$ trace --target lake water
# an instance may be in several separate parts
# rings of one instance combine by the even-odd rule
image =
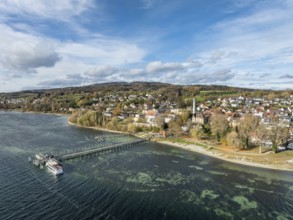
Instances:
[[[66,153],[82,148],[89,148],[98,144],[95,137],[109,135],[109,133],[69,126],[65,116],[10,112],[0,112],[0,219],[26,219],[30,220],[37,219],[149,219],[276,219],[293,219],[293,172],[270,170],[237,165],[165,145],[149,142],[127,150],[86,158],[78,158],[64,163],[64,174],[56,177],[45,168],[43,170],[30,163],[27,158],[38,152]]]

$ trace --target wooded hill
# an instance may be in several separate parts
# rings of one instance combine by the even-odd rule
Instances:
[[[5,93],[0,93],[0,97],[15,98],[23,98],[32,96],[37,96],[39,97],[43,95],[51,95],[80,94],[98,92],[137,92],[158,91],[162,89],[165,91],[176,91],[180,94],[188,91],[189,90],[204,91],[213,91],[216,93],[225,93],[246,92],[250,92],[254,91],[253,89],[241,88],[224,86],[220,85],[178,85],[156,82],[111,82],[107,83],[103,83],[84,86],[78,87],[71,87],[48,89],[30,90],[26,90],[17,92]]]
[[[130,95],[137,95],[141,97],[148,95],[151,95],[153,104],[157,102],[165,101],[176,104],[180,108],[192,105],[192,99],[195,98],[199,104],[200,103],[221,98],[226,98],[239,96],[252,97],[261,97],[273,93],[273,96],[280,96],[285,92],[283,91],[255,90],[251,89],[231,87],[218,85],[178,85],[156,82],[111,82],[78,87],[57,88],[51,89],[31,90],[9,93],[0,93],[0,109],[19,109],[25,111],[58,112],[64,112],[64,109],[68,110],[70,107],[75,108],[89,107],[98,100],[103,102],[107,105],[111,100],[111,104],[116,104],[123,101],[118,97],[127,97]],[[138,98],[134,100],[125,99],[128,105],[130,101],[136,104],[142,104],[146,101]],[[116,100],[112,97],[115,96]]]

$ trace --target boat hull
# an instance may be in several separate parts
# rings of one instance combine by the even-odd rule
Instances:
[[[63,173],[63,168],[62,164],[58,161],[54,159],[49,159],[46,164],[46,167],[47,165],[49,171],[50,171],[56,175],[64,174]]]

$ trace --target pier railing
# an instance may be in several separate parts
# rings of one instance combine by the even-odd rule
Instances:
[[[147,141],[144,139],[136,139],[138,140],[134,140],[127,142],[121,143],[117,143],[111,144],[107,146],[100,147],[86,150],[78,152],[65,154],[60,156],[60,160],[65,161],[63,160],[68,160],[93,154],[96,154],[108,152],[113,152],[129,148],[131,148],[141,143],[143,143]]]

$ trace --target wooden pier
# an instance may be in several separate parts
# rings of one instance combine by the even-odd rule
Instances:
[[[62,155],[58,158],[63,161],[72,159],[89,155],[98,154],[102,153],[119,151],[124,149],[131,148],[139,144],[146,142],[148,140],[142,139],[138,139],[136,140],[135,140],[127,142],[114,144],[107,146],[100,147],[98,148],[90,149],[78,152]]]

